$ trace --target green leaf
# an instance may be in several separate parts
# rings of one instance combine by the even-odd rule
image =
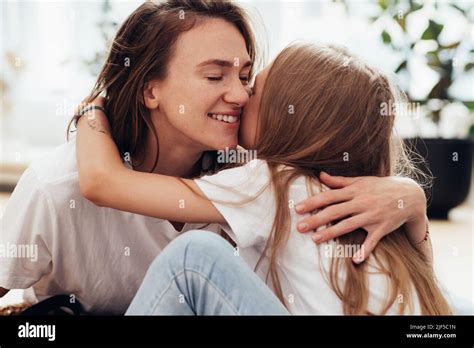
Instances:
[[[394,14],[393,18],[398,24],[405,33],[406,31],[406,17],[407,13],[404,13],[402,17],[400,18],[397,13],[395,16]]]
[[[466,11],[460,7],[455,4],[450,4],[448,5],[458,10],[459,11],[464,15],[466,15]]]
[[[463,102],[463,103],[469,110],[474,111],[474,101],[470,101],[466,102]]]
[[[426,56],[428,63],[426,63],[430,66],[435,67],[441,67],[442,65],[442,63],[439,57],[438,52],[439,51],[429,51],[431,52],[427,52]]]
[[[386,10],[388,8],[388,4],[386,0],[378,0],[378,4],[381,9]]]
[[[422,8],[423,8],[424,5],[422,3],[418,3],[413,1],[410,1],[410,12],[414,12]]]
[[[370,23],[372,23],[376,21],[379,17],[380,16],[371,16],[373,17],[369,17],[368,19]]]
[[[473,62],[469,62],[471,63],[466,64],[464,68],[464,71],[468,71],[474,68],[474,64]]]
[[[439,46],[444,49],[453,49],[457,48],[460,44],[462,42],[458,41],[460,42],[456,42],[446,46],[441,46],[443,45]]]
[[[385,45],[386,44],[390,44],[392,41],[390,34],[386,31],[384,30],[381,34],[382,39]]]
[[[440,34],[444,27],[444,25],[436,22],[432,20],[429,20],[429,22],[428,26],[422,35],[421,39],[424,40],[437,40]]]
[[[395,69],[395,73],[398,73],[403,70],[407,68],[407,60],[405,60]]]
[[[449,99],[448,90],[452,82],[452,81],[449,77],[441,76],[440,80],[435,84],[429,93],[428,96],[429,99]]]

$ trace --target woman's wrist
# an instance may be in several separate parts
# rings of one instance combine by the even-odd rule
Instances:
[[[421,241],[425,238],[427,227],[426,206],[426,198],[423,189],[413,180],[407,178],[406,183],[407,197],[408,203],[406,207],[409,213],[405,225],[410,241],[415,244]]]
[[[410,242],[415,246],[427,241],[429,237],[429,228],[428,219],[424,213],[423,216],[415,220],[410,221],[405,224],[405,226]]]
[[[425,235],[427,228],[427,224],[428,220],[426,216],[426,198],[424,190],[412,179],[405,178],[406,184],[406,200],[408,201],[404,206],[408,211],[407,219],[405,225],[409,229],[410,235],[410,239],[414,241],[418,241],[423,239]]]
[[[433,251],[431,243],[428,219],[425,214],[423,219],[419,221],[414,221],[410,223],[405,224],[406,230],[408,234],[408,237],[412,245],[422,253],[426,258],[426,260],[431,266],[433,262]]]

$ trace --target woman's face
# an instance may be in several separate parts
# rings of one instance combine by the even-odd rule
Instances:
[[[175,44],[174,51],[169,63],[167,76],[162,82],[156,82],[156,94],[159,100],[158,112],[152,113],[153,117],[158,117],[159,129],[165,122],[168,129],[176,130],[183,135],[180,139],[187,142],[191,142],[195,149],[201,151],[222,149],[226,147],[233,148],[238,144],[238,131],[240,123],[242,110],[249,98],[248,83],[251,62],[243,36],[235,26],[221,19],[210,19],[192,29],[181,34]]]
[[[239,133],[239,144],[246,149],[250,150],[255,148],[257,131],[258,118],[261,99],[264,87],[271,65],[269,65],[256,76],[253,88],[253,93],[245,107],[241,119],[241,123]]]

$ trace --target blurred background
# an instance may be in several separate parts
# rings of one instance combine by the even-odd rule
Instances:
[[[410,103],[397,122],[397,130],[415,150],[425,157],[434,179],[429,208],[437,271],[444,285],[472,304],[474,296],[473,274],[474,256],[473,234],[474,218],[473,178],[474,100],[474,1],[347,0],[281,1],[238,0],[250,13],[268,62],[293,40],[307,40],[318,43],[335,43],[344,45],[367,61],[390,73],[410,98]],[[143,1],[99,0],[65,1],[2,1],[0,7],[1,14],[0,61],[1,70],[0,83],[1,102],[0,107],[0,215],[20,175],[31,161],[66,141],[66,127],[74,109],[92,88],[111,41],[120,23]]]

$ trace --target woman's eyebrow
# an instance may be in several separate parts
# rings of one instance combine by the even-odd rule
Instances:
[[[197,65],[197,67],[201,67],[209,65],[216,65],[224,67],[234,67],[234,63],[233,61],[229,61],[217,59],[209,59]],[[251,61],[246,61],[244,65],[242,66],[243,68],[252,66],[251,65]]]

